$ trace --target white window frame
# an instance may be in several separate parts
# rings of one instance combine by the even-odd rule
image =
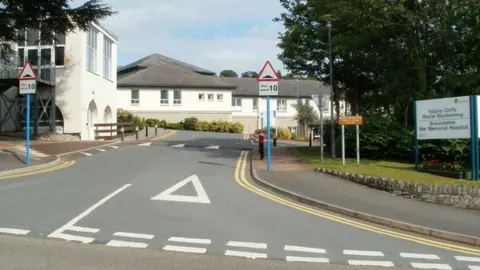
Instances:
[[[139,106],[140,100],[140,91],[137,89],[133,89],[130,91],[131,99],[131,106]],[[138,93],[138,97],[137,98],[133,98],[134,95],[133,94],[134,92]]]
[[[222,102],[223,100],[223,94],[217,94],[216,97],[218,102]]]
[[[241,98],[233,97],[232,98],[232,110],[237,111],[241,111],[242,109],[242,100]],[[241,105],[238,105],[239,104]]]
[[[113,79],[112,78],[112,53],[113,41],[108,38],[108,37],[104,35],[104,39],[103,62],[103,77],[109,80]]]
[[[198,100],[201,101],[205,101],[205,94],[203,93],[198,93]]]
[[[182,103],[182,94],[181,90],[174,90],[173,93],[173,105],[178,106],[180,106]],[[180,97],[181,98],[176,98],[175,95],[178,93]]]
[[[97,67],[98,69],[97,60],[98,38],[98,32],[95,28],[90,27],[86,33],[87,33],[86,58],[86,66],[87,70],[92,72],[98,74],[98,72]]]
[[[286,112],[287,110],[287,100],[285,99],[278,99],[277,102],[277,111],[280,112]]]
[[[253,98],[252,101],[252,110],[254,111],[258,111],[258,103],[259,99],[257,98]]]
[[[214,101],[214,96],[216,96],[212,93],[208,93],[207,96],[207,101],[212,102]]]
[[[169,105],[169,91],[167,90],[160,90],[160,104],[164,106],[167,105]],[[166,99],[162,97],[162,93],[166,93],[167,97]]]

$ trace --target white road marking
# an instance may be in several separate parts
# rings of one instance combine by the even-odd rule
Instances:
[[[116,240],[112,240],[107,243],[107,246],[118,247],[124,247],[141,248],[145,248],[149,245],[148,244],[136,242],[120,241]]]
[[[187,247],[185,246],[166,245],[163,249],[169,251],[173,251],[191,253],[206,253],[206,248]]]
[[[151,200],[176,201],[181,202],[202,203],[207,204],[211,203],[208,196],[199,179],[197,175],[193,175],[183,180],[171,187],[159,194],[151,198]],[[198,196],[178,195],[172,195],[172,193],[185,185],[191,181],[193,185]]]
[[[68,228],[70,229],[68,230],[80,232],[95,233],[97,233],[101,230],[97,228],[92,228],[76,226],[72,226]]]
[[[362,266],[375,266],[390,267],[394,267],[394,264],[390,261],[376,261],[358,260],[350,260],[347,262],[351,265]]]
[[[221,147],[218,145],[212,145],[205,147],[205,149],[218,149]]]
[[[424,263],[417,263],[413,262],[412,261],[411,266],[415,268],[426,269],[430,269],[447,270],[451,270],[452,268],[447,264],[442,264]]]
[[[254,145],[255,145],[255,144],[254,140],[250,140],[251,144]]]
[[[102,152],[103,152],[107,151],[105,149],[97,148],[95,149]]]
[[[324,258],[306,257],[301,257],[291,256],[287,256],[286,259],[286,261],[295,262],[309,262],[324,263],[328,263],[330,262],[328,258]]]
[[[440,259],[440,257],[434,254],[429,254],[411,253],[400,253],[400,256],[404,258],[424,259]]]
[[[227,246],[236,247],[252,248],[257,249],[266,249],[268,244],[264,243],[244,242],[234,241],[230,241],[226,244]]]
[[[12,228],[4,228],[0,227],[0,233],[10,234],[19,235],[25,235],[29,233],[31,231],[29,230],[18,229]]]
[[[177,237],[170,237],[168,240],[168,241],[177,242],[191,243],[200,244],[210,244],[212,240],[208,239],[191,238]]]
[[[178,144],[177,145],[173,145],[170,147],[181,148],[182,148],[186,145],[184,144]]]
[[[116,236],[125,237],[137,238],[144,239],[153,239],[154,237],[154,235],[146,234],[133,233],[123,232],[116,232],[112,235]]]
[[[378,251],[373,251],[355,250],[345,250],[344,249],[343,254],[347,255],[364,256],[384,256],[384,254],[382,252]]]
[[[457,259],[456,260],[460,261],[469,262],[480,262],[480,257],[476,257],[464,256],[453,256]]]
[[[84,152],[80,152],[80,153],[85,155],[88,156],[92,156],[92,154]]]
[[[469,269],[472,270],[480,270],[480,266],[468,265]]]
[[[253,259],[260,258],[265,259],[267,258],[267,254],[263,253],[259,253],[247,252],[240,251],[226,250],[225,255],[227,256],[244,257]]]
[[[285,245],[284,250],[287,251],[305,252],[316,253],[326,253],[326,250],[324,249],[317,248],[305,247],[299,246]]]
[[[107,146],[112,148],[114,149],[117,149],[118,147],[119,146],[112,145],[111,146]]]
[[[53,238],[58,238],[63,239],[69,241],[79,241],[85,243],[90,243],[94,241],[94,238],[78,236],[71,235],[62,233],[65,231],[76,227],[73,225],[85,217],[106,202],[127,188],[131,186],[131,184],[126,184],[112,193],[107,196],[103,198],[86,210],[71,220],[61,227],[47,236]]]
[[[148,142],[146,143],[138,144],[138,146],[149,146],[153,143],[152,142]]]

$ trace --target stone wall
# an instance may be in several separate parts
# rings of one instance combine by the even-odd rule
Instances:
[[[428,202],[440,204],[450,205],[461,208],[480,210],[480,187],[474,187],[466,185],[461,186],[457,185],[442,185],[436,184],[432,185],[426,184],[414,183],[407,181],[395,180],[349,173],[322,168],[316,168],[315,171],[325,173],[342,178],[346,180],[350,181],[370,187],[392,193],[398,196],[403,196],[412,199],[417,199]]]

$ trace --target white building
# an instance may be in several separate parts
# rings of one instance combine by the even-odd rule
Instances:
[[[90,28],[87,32],[79,31],[57,36],[56,45],[40,44],[34,44],[39,38],[39,31],[26,30],[24,38],[15,45],[19,57],[9,63],[4,63],[0,68],[0,97],[4,100],[0,104],[0,132],[22,131],[25,127],[24,113],[25,103],[24,97],[18,94],[18,82],[16,78],[23,65],[27,60],[31,62],[39,77],[37,94],[33,97],[31,126],[43,130],[48,129],[69,134],[76,134],[83,140],[94,140],[94,123],[116,122],[116,102],[115,98],[117,79],[116,67],[117,63],[117,48],[118,38],[100,25],[92,23]]]
[[[179,122],[188,117],[196,117],[200,120],[225,120],[235,122],[241,122],[244,126],[244,133],[252,133],[256,129],[266,125],[266,98],[258,96],[258,84],[255,78],[217,78],[215,73],[189,64],[157,54],[153,54],[128,65],[121,67],[118,71],[117,107],[130,112],[141,117],[158,119],[170,122]],[[297,101],[297,97],[304,102],[309,102],[318,113],[318,106],[312,100],[312,94],[318,96],[321,90],[324,98],[324,118],[330,118],[329,93],[329,88],[317,81],[309,80],[280,80],[279,85],[279,96],[271,98],[271,109],[276,118],[272,120],[272,126],[284,127],[296,132],[297,124],[294,118],[297,112],[293,106]]]

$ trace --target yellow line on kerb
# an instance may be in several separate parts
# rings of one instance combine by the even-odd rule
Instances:
[[[285,199],[262,190],[250,184],[245,175],[246,169],[247,171],[248,157],[249,153],[246,151],[242,151],[236,165],[235,174],[235,179],[238,184],[244,188],[253,192],[260,196],[303,212],[343,224],[349,226],[380,234],[421,244],[442,249],[473,255],[480,256],[480,250],[459,245],[445,243],[421,237],[406,234],[366,224],[361,222],[348,219],[321,211],[311,207]]]
[[[165,138],[174,134],[178,131],[175,130],[171,130],[169,131],[165,134],[161,136],[157,137],[155,137],[149,140],[159,140]]]
[[[40,174],[43,173],[50,172],[62,169],[70,166],[74,164],[76,162],[74,160],[70,161],[64,162],[56,166],[38,170],[27,172],[15,174],[3,176],[0,177],[0,180],[7,180],[22,177]]]

